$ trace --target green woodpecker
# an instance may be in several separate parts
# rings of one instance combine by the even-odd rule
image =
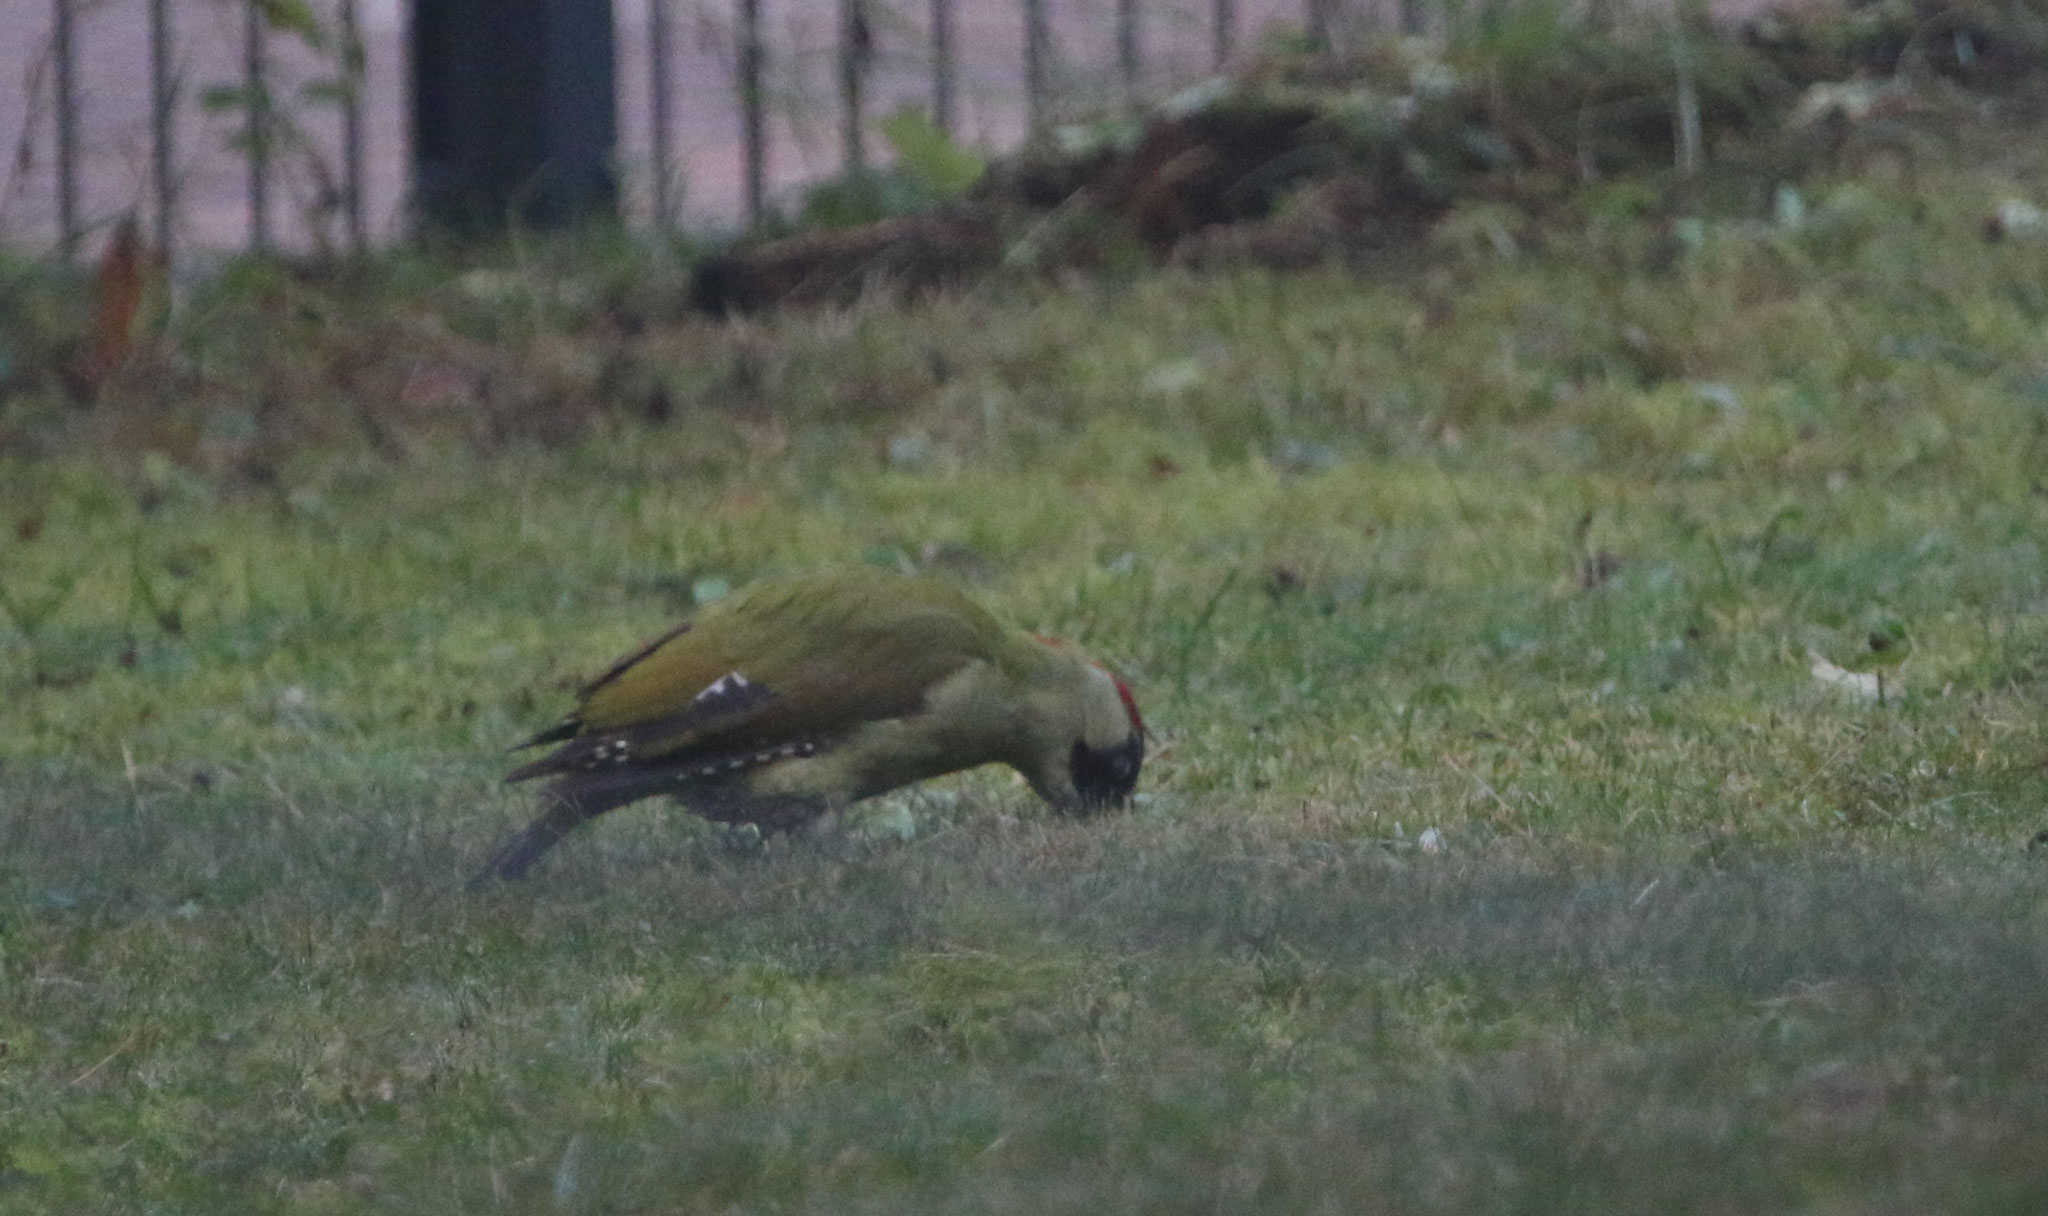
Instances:
[[[1144,752],[1144,725],[1128,687],[1109,670],[1069,643],[1007,629],[957,590],[928,580],[855,570],[760,583],[722,601],[622,659],[582,689],[572,713],[519,746],[561,745],[509,774],[509,782],[552,776],[546,812],[502,846],[476,881],[517,878],[571,829],[608,810],[653,795],[670,794],[707,819],[785,831],[852,802],[925,779],[990,763],[1008,763],[1048,802],[1076,813],[1124,803],[1136,784]]]

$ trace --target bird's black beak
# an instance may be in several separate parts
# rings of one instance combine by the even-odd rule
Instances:
[[[1070,775],[1080,803],[1080,813],[1085,814],[1100,810],[1120,808],[1125,805],[1136,786],[1144,755],[1144,741],[1141,735],[1133,734],[1126,742],[1114,748],[1102,751],[1091,749],[1082,740],[1075,743],[1070,758]]]

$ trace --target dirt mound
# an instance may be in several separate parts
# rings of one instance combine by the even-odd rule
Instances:
[[[1760,14],[1735,28],[1649,17],[1621,27],[1562,17],[1540,28],[1389,41],[1350,55],[1283,55],[1173,97],[1140,124],[1118,119],[1066,128],[992,167],[968,197],[948,212],[742,246],[702,266],[695,301],[712,312],[849,299],[878,281],[913,291],[963,280],[1005,264],[1042,271],[1115,262],[1119,243],[1159,261],[1206,267],[1245,261],[1289,269],[1333,261],[1354,264],[1377,251],[1421,240],[1450,211],[1471,201],[1537,213],[1569,205],[1575,189],[1623,174],[1653,174],[1652,189],[1689,208],[1710,195],[1766,197],[1770,184],[1815,159],[1834,155],[1859,124],[1911,113],[1928,90],[2025,88],[2047,58],[2037,0],[1963,8],[1918,4],[1808,5]]]

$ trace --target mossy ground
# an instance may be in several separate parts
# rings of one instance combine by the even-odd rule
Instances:
[[[434,431],[307,444],[252,478],[58,453],[0,468],[0,1209],[90,1211],[2030,1211],[2048,1204],[2048,854],[2025,847],[2048,823],[2048,242],[1985,243],[1981,220],[2005,198],[2048,193],[2026,141],[1998,136],[1950,155],[1930,144],[1799,183],[1801,208],[1672,224],[1621,187],[1571,225],[1508,234],[1484,211],[1374,274],[1149,274],[733,324],[659,323],[617,340],[667,403],[660,424],[608,417],[567,445]],[[736,852],[677,809],[645,804],[586,829],[526,885],[476,898],[459,883],[531,803],[498,783],[507,745],[558,714],[575,679],[717,590],[763,574],[848,561],[923,568],[963,581],[1007,618],[1084,641],[1132,675],[1158,737],[1138,808],[1089,822],[1056,818],[1000,773],[970,774],[869,810],[865,844]],[[464,326],[537,363],[580,349],[500,290]]]

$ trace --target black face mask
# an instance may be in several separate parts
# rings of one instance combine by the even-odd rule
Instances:
[[[1133,735],[1122,746],[1097,752],[1078,740],[1074,745],[1070,759],[1070,772],[1077,793],[1085,806],[1091,809],[1121,806],[1129,797],[1136,785],[1144,756],[1143,736]]]

